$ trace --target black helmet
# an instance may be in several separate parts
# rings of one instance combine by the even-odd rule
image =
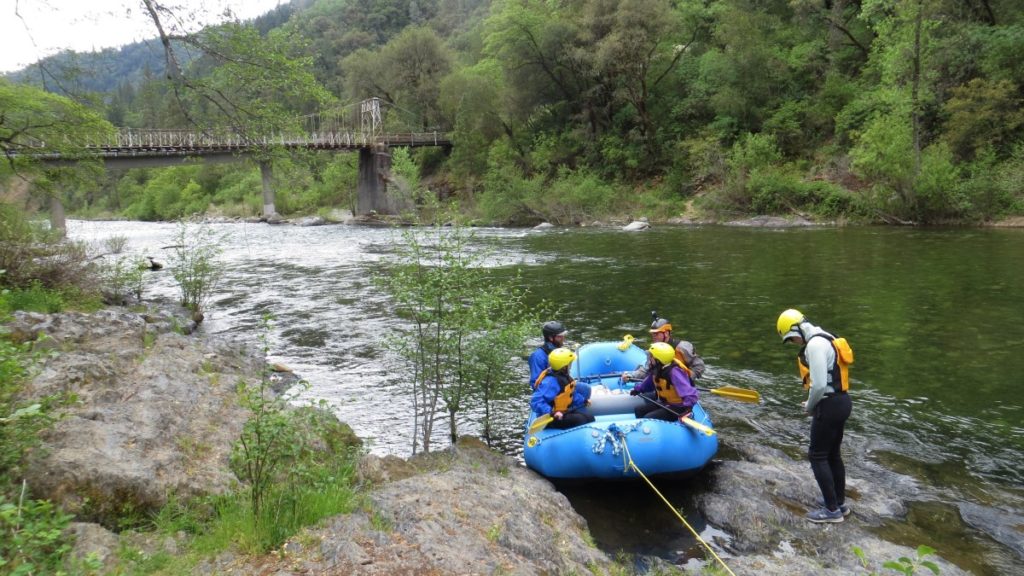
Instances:
[[[565,334],[567,331],[564,325],[558,321],[550,321],[543,324],[542,331],[543,335],[546,340],[554,336]]]

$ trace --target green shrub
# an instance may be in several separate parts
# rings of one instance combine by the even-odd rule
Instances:
[[[917,572],[919,568],[924,568],[936,575],[940,574],[940,570],[937,564],[925,558],[935,553],[935,549],[925,545],[921,545],[917,548],[915,558],[903,557],[893,561],[887,561],[882,564],[883,569],[891,570],[906,576],[911,576]],[[865,576],[876,576],[880,573],[871,569],[871,562],[861,548],[855,546],[851,549],[863,566],[869,573]]]
[[[809,203],[811,190],[795,175],[778,168],[759,168],[750,173],[747,180],[745,190],[750,198],[750,208],[758,214],[768,214],[791,213]]]
[[[19,401],[17,397],[34,364],[34,358],[27,345],[16,345],[0,336],[0,573],[21,574],[60,574],[70,544],[62,534],[71,519],[47,501],[25,499],[26,486],[22,478],[22,467],[25,454],[39,444],[40,431],[52,424],[51,408],[58,398],[50,397],[31,403]]]
[[[962,192],[959,169],[954,165],[952,154],[948,145],[941,143],[927,148],[922,152],[921,169],[914,182],[915,201],[917,205],[917,216],[921,221],[929,222],[958,219],[970,212],[970,203]]]
[[[1024,214],[1024,143],[1020,143],[1015,147],[1012,156],[1001,164],[996,171],[994,192],[995,196],[991,202],[993,212],[1000,214]]]
[[[126,302],[129,296],[134,296],[137,300],[141,300],[144,288],[146,263],[141,257],[119,257],[105,265],[102,272],[104,293],[106,299],[111,302],[116,303]]]
[[[892,113],[878,116],[869,121],[850,152],[852,167],[855,173],[883,188],[905,197],[911,190],[914,166],[914,153],[912,145],[912,133],[908,113]],[[908,206],[897,206],[904,209]]]
[[[498,141],[491,149],[488,168],[484,181],[484,189],[479,198],[478,206],[484,218],[495,223],[518,225],[535,224],[543,219],[543,215],[536,213],[527,206],[527,199],[536,195],[544,188],[541,178],[527,178],[512,159],[514,155],[506,141]]]
[[[61,535],[70,522],[71,516],[64,514],[49,501],[37,500],[19,500],[15,502],[10,501],[0,493],[0,569],[6,573],[22,575],[63,573],[64,558],[71,549],[71,543]]]
[[[262,201],[261,191],[262,187],[259,171],[251,168],[247,170],[235,170],[228,173],[220,180],[218,188],[212,199],[213,203],[219,206],[226,206],[243,203],[255,197],[261,205]]]
[[[196,314],[200,313],[206,301],[216,287],[222,275],[217,259],[221,252],[221,245],[225,237],[216,233],[206,224],[190,224],[182,221],[178,227],[170,260],[172,275],[179,285],[181,296],[181,304]]]
[[[578,224],[609,212],[618,195],[614,186],[604,181],[596,174],[585,169],[571,170],[563,167],[554,178],[545,187],[535,188],[526,202],[532,212],[542,215],[546,221],[558,224]]]
[[[18,400],[18,394],[36,361],[27,344],[17,345],[0,336],[0,493],[21,482],[21,469],[23,456],[40,443],[39,432],[51,424],[54,418],[50,413],[53,406],[59,401],[59,397],[53,396],[30,402]]]
[[[104,246],[109,253],[115,254],[119,254],[123,252],[128,242],[128,237],[121,235],[115,235],[105,239],[103,243]]]
[[[5,299],[4,304],[9,313],[17,310],[42,313],[57,313],[63,311],[65,307],[64,297],[60,292],[44,288],[38,280],[33,280],[27,288],[18,288],[10,290]]]
[[[6,271],[0,278],[0,286],[28,289],[36,283],[49,290],[87,294],[96,292],[98,288],[98,277],[95,264],[87,253],[87,247],[82,243],[64,241],[48,231],[30,223],[16,206],[0,202],[0,270]]]

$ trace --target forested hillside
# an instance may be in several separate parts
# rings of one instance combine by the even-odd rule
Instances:
[[[179,46],[181,73],[123,61],[139,51],[110,52],[111,76],[98,73],[76,85],[84,91],[99,91],[106,118],[114,125],[173,128],[196,123],[277,127],[302,114],[344,106],[374,95],[384,99],[394,126],[451,132],[455,145],[449,157],[430,150],[396,156],[396,171],[410,179],[424,178],[410,193],[421,202],[428,196],[457,199],[468,216],[495,223],[576,222],[623,213],[665,218],[695,211],[719,217],[758,213],[891,222],[978,222],[1024,213],[1024,66],[1024,6],[1014,0],[295,0],[256,22],[208,29]],[[114,175],[93,189],[78,188],[68,205],[81,213],[116,213],[137,218],[172,218],[200,210],[241,215],[259,210],[258,174],[250,164],[133,171]],[[355,177],[354,159],[345,155],[267,153],[273,156],[280,211],[301,212],[351,204]]]

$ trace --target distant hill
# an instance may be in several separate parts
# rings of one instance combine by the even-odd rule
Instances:
[[[65,51],[45,58],[21,70],[3,75],[12,81],[31,84],[53,92],[63,94],[112,93],[126,85],[138,86],[141,81],[163,76],[165,68],[164,51],[157,37],[119,47],[90,52]],[[309,0],[293,0],[292,4],[284,4],[253,20],[253,24],[263,33],[281,25],[289,19],[297,7],[309,4]],[[183,50],[179,54],[188,54]]]
[[[21,70],[6,75],[12,81],[32,84],[57,93],[111,92],[125,82],[136,83],[147,77],[158,77],[164,74],[164,54],[159,40],[152,39],[116,48],[110,48],[94,52],[84,52],[65,51],[45,58]]]

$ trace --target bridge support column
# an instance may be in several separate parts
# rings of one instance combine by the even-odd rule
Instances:
[[[269,161],[260,161],[259,164],[262,182],[263,214],[263,218],[269,218],[277,215],[275,204],[275,194],[271,184],[272,171],[271,170],[271,165]]]
[[[61,239],[66,238],[66,219],[65,212],[60,195],[60,191],[54,190],[50,196],[50,224],[51,230],[56,232]]]
[[[359,159],[357,193],[357,215],[365,215],[375,212],[382,214],[391,214],[392,210],[387,197],[387,181],[390,177],[391,155],[386,145],[378,145],[373,147],[364,147],[359,149]]]

